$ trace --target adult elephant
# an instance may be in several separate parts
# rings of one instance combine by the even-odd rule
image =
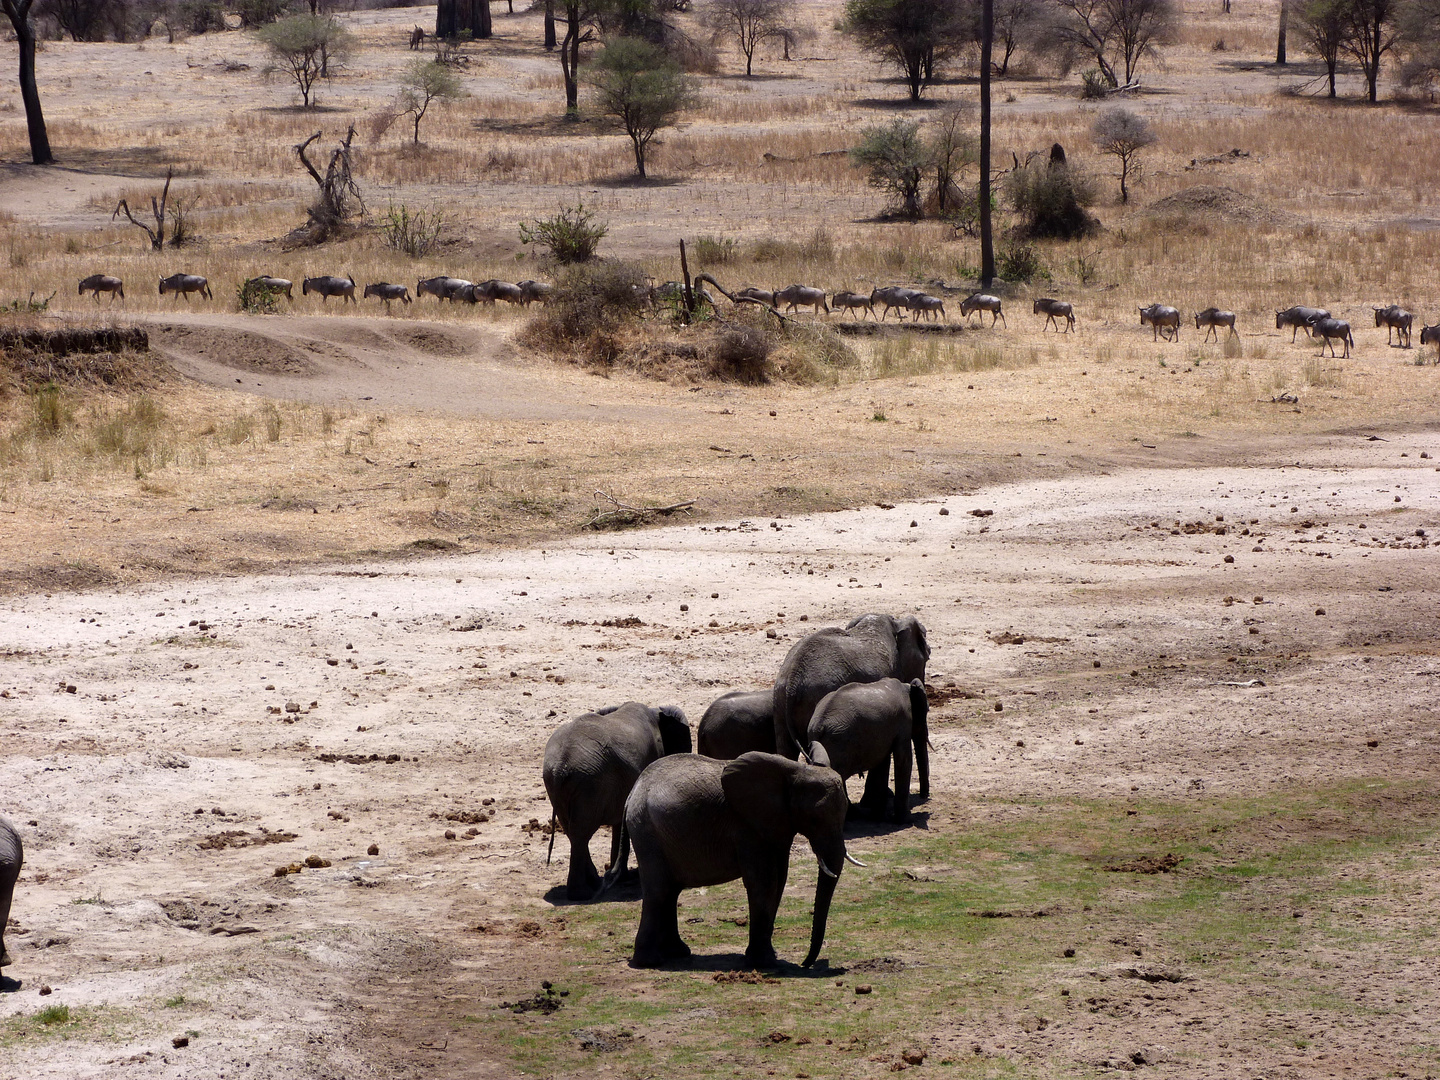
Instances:
[[[13,897],[14,888],[23,864],[23,849],[19,835],[12,824],[0,815],[0,968],[13,962],[4,944],[4,936]]]
[[[611,868],[621,868],[629,851],[622,851],[621,825],[627,796],[646,767],[666,754],[689,754],[692,749],[691,733],[682,711],[674,706],[652,708],[634,701],[576,717],[561,724],[550,737],[544,753],[543,781],[553,809],[550,849],[553,853],[555,822],[569,835],[571,850],[566,892],[569,900],[589,900],[598,892],[601,879],[589,853],[589,840],[603,825],[612,827]]]
[[[897,618],[881,614],[865,614],[851,621],[844,629],[825,628],[806,636],[794,645],[785,658],[773,690],[773,705],[776,751],[784,757],[796,758],[805,742],[807,729],[817,703],[826,695],[850,682],[872,682],[889,676],[907,682],[918,677],[923,682],[930,653],[925,630],[913,614]]]
[[[715,700],[706,710],[697,727],[697,750],[701,755],[722,760],[731,760],[751,751],[775,753],[775,734],[773,716],[773,690],[761,691],[732,691]]]
[[[743,879],[749,903],[747,964],[770,968],[778,963],[772,941],[776,915],[787,879],[791,846],[796,834],[805,835],[819,861],[810,948],[802,966],[812,966],[822,947],[830,904],[845,860],[855,861],[845,851],[843,833],[847,804],[843,782],[833,770],[753,751],[727,763],[698,755],[668,756],[646,769],[626,803],[625,828],[638,857],[642,887],[642,908],[631,964],[636,967],[651,967],[687,960],[692,952],[679,936],[677,907],[680,891]]]
[[[891,761],[894,765],[894,789],[893,820],[903,824],[909,822],[909,798],[912,763],[918,763],[920,800],[929,798],[928,703],[923,682],[918,678],[905,683],[891,677],[868,683],[850,683],[827,695],[816,707],[807,730],[809,751],[815,764],[831,766],[844,780],[863,771],[867,774],[865,789],[860,805],[880,816],[884,815]]]

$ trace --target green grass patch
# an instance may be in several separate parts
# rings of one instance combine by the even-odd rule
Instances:
[[[988,800],[932,806],[931,826],[850,841],[869,869],[847,868],[835,897],[823,954],[831,966],[810,972],[785,967],[774,981],[718,981],[711,957],[742,954],[746,944],[744,891],[738,882],[681,894],[681,930],[702,964],[689,970],[634,972],[623,966],[633,940],[639,904],[606,903],[566,908],[565,1007],[553,1015],[476,1014],[524,1073],[564,1072],[602,1061],[635,1075],[658,1073],[691,1077],[806,1073],[821,1078],[880,1069],[939,1026],[1045,1025],[1085,1013],[1120,1024],[1127,1002],[1152,986],[1123,972],[1142,967],[1183,998],[1186,984],[1243,988],[1235,1009],[1268,1015],[1273,1045],[1294,1048],[1312,1038],[1283,1024],[1317,1014],[1340,1022],[1356,1014],[1353,999],[1324,987],[1318,958],[1364,945],[1401,959],[1434,953],[1433,911],[1414,902],[1414,878],[1394,871],[1435,832],[1440,800],[1419,784],[1355,784],[1272,793],[1253,799]],[[1061,1056],[1039,1063],[987,1048],[986,1054],[930,1059],[955,1077],[1092,1075],[1092,1066]],[[780,956],[795,964],[805,953],[816,870],[813,859],[795,857],[774,940]],[[1147,874],[1106,869],[1172,853],[1182,860],[1169,872]],[[619,1048],[603,1054],[580,1048],[586,1032],[609,1035]]]
[[[133,1038],[136,1017],[131,1011],[104,1006],[79,1007],[58,1004],[46,1006],[33,1014],[0,1018],[0,1049],[33,1047],[54,1041],[82,1039],[89,1041],[115,1042]]]

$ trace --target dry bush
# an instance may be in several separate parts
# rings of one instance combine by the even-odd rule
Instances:
[[[617,262],[600,262],[570,267],[557,282],[554,294],[541,313],[532,319],[520,334],[523,342],[556,354],[577,356],[584,361],[606,367],[616,362],[620,354],[617,331],[638,318],[644,306],[649,284],[642,270],[632,264]]]
[[[770,336],[760,327],[738,321],[718,332],[710,350],[712,375],[719,379],[751,385],[759,385],[769,382],[772,374],[771,354],[775,348]]]

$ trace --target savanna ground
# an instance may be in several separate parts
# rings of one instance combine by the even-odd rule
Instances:
[[[242,33],[130,45],[47,44],[39,76],[60,168],[27,168],[18,92],[0,90],[0,300],[56,294],[46,318],[146,325],[153,351],[116,360],[114,390],[80,377],[43,390],[14,378],[0,399],[1,791],[28,844],[0,1001],[0,1076],[877,1076],[903,1066],[962,1076],[1083,1076],[1130,1068],[1177,1076],[1435,1076],[1436,776],[1435,367],[1381,342],[1369,305],[1398,301],[1433,319],[1436,124],[1421,104],[1331,104],[1280,92],[1315,77],[1307,62],[1272,67],[1274,5],[1187,5],[1180,36],[1131,103],[1161,135],[1131,207],[1097,206],[1106,232],[1082,245],[1041,245],[1052,278],[1009,299],[1009,326],[945,336],[796,337],[777,356],[784,379],[756,388],[715,381],[684,331],[636,334],[620,364],[596,371],[517,342],[523,314],[420,303],[392,317],[300,299],[276,317],[235,312],[243,277],[352,273],[357,281],[548,276],[515,225],[581,197],[611,224],[603,249],[673,279],[679,237],[736,240],[728,261],[705,267],[725,284],[927,285],[956,307],[979,254],[938,223],[892,224],[841,154],[863,124],[975,99],[969,78],[940,86],[920,110],[832,30],[837,4],[801,5],[817,34],[790,64],[766,55],[755,79],[706,76],[703,103],[657,148],[651,184],[629,182],[629,144],[596,122],[562,123],[558,62],[541,49],[539,14],[501,15],[465,77],[471,98],[427,117],[419,150],[384,119],[419,9],[345,15],[362,46],[307,114]],[[934,794],[908,830],[858,826],[820,967],[737,977],[745,901],[736,884],[683,898],[695,969],[637,973],[625,965],[637,901],[563,905],[564,846],[546,867],[539,751],[557,719],[624,697],[682,704],[693,721],[723,689],[764,685],[800,634],[866,610],[919,611],[933,643]],[[318,249],[282,245],[309,197],[290,147],[321,127],[328,146],[353,119],[366,201],[441,210],[442,250],[417,263],[368,232]],[[1033,73],[997,84],[996,160],[1062,144],[1113,190],[1070,80]],[[159,257],[109,215],[119,197],[146,202],[170,165],[199,241]],[[1242,338],[1227,344],[1145,342],[1133,309],[1154,301],[1235,309]],[[1322,303],[1357,326],[1355,357],[1334,360],[1273,330],[1273,307]],[[596,490],[633,505],[697,501],[685,523],[648,532],[581,532],[609,504]],[[776,946],[799,956],[815,869],[799,845]],[[100,270],[127,279],[126,307],[115,315],[73,295],[78,278]],[[178,270],[209,275],[216,302],[179,304],[146,284]],[[1073,298],[1080,333],[1042,336],[1029,295]],[[1223,223],[1198,212],[1194,185],[1226,186],[1243,217]],[[559,1010],[513,1013],[551,981]],[[332,864],[273,876],[311,854]]]

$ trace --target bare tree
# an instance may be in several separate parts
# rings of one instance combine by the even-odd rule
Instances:
[[[1399,28],[1396,17],[1400,6],[1396,0],[1347,0],[1344,7],[1348,29],[1340,47],[1358,61],[1366,79],[1368,100],[1373,103],[1377,102],[1378,78],[1383,57],[1397,46],[1399,39]]]
[[[151,195],[151,208],[156,224],[153,228],[134,217],[125,199],[120,199],[112,215],[112,222],[122,213],[126,216],[130,223],[146,232],[150,240],[152,249],[158,252],[164,249],[166,237],[166,220],[168,195],[173,175],[173,168],[168,170],[164,186],[158,199]]]
[[[930,141],[930,155],[935,177],[937,210],[942,216],[950,209],[956,193],[956,179],[967,166],[977,163],[978,157],[976,142],[966,126],[971,114],[965,108],[952,108],[943,113],[936,122],[933,135]]]
[[[554,0],[545,0],[543,29],[544,35],[544,46],[547,51],[553,51],[557,45]]]
[[[992,47],[992,72],[1000,78],[1006,77],[1011,59],[1022,49],[1032,45],[1036,40],[1047,16],[1045,0],[994,0],[994,39]]]
[[[19,87],[25,108],[32,163],[38,165],[54,163],[37,87],[35,69],[36,37],[29,17],[34,0],[0,0],[0,7],[9,19],[16,36],[19,58]]]
[[[352,174],[351,150],[356,131],[351,124],[344,140],[334,149],[323,177],[307,155],[308,148],[323,134],[319,131],[294,148],[303,166],[320,189],[317,201],[309,208],[308,215],[313,238],[321,241],[348,221],[358,209],[362,214],[365,210],[363,199]]]
[[[787,23],[792,7],[790,0],[713,0],[705,13],[705,20],[716,38],[732,37],[746,59],[746,75],[751,77],[754,55],[761,42],[771,38],[783,38],[788,49],[790,32]]]
[[[1297,19],[1298,27],[1304,35],[1307,50],[1316,55],[1326,66],[1328,77],[1328,97],[1336,98],[1336,75],[1341,49],[1347,33],[1347,22],[1345,10],[1345,0],[1307,0],[1301,8]]]
[[[1158,141],[1158,137],[1144,118],[1125,108],[1115,108],[1102,113],[1097,119],[1092,129],[1092,136],[1096,146],[1102,153],[1116,157],[1121,165],[1120,190],[1122,203],[1128,203],[1127,181],[1133,177],[1138,183],[1141,173],[1140,152]]]
[[[1050,32],[1053,44],[1062,49],[1082,53],[1093,59],[1106,83],[1112,87],[1131,83],[1142,60],[1155,52],[1155,47],[1169,39],[1174,27],[1175,15],[1172,0],[1053,0],[1060,16]]]
[[[1287,30],[1290,18],[1289,7],[1289,0],[1281,0],[1277,32],[1276,63],[1279,67],[1287,65],[1286,44]]]

